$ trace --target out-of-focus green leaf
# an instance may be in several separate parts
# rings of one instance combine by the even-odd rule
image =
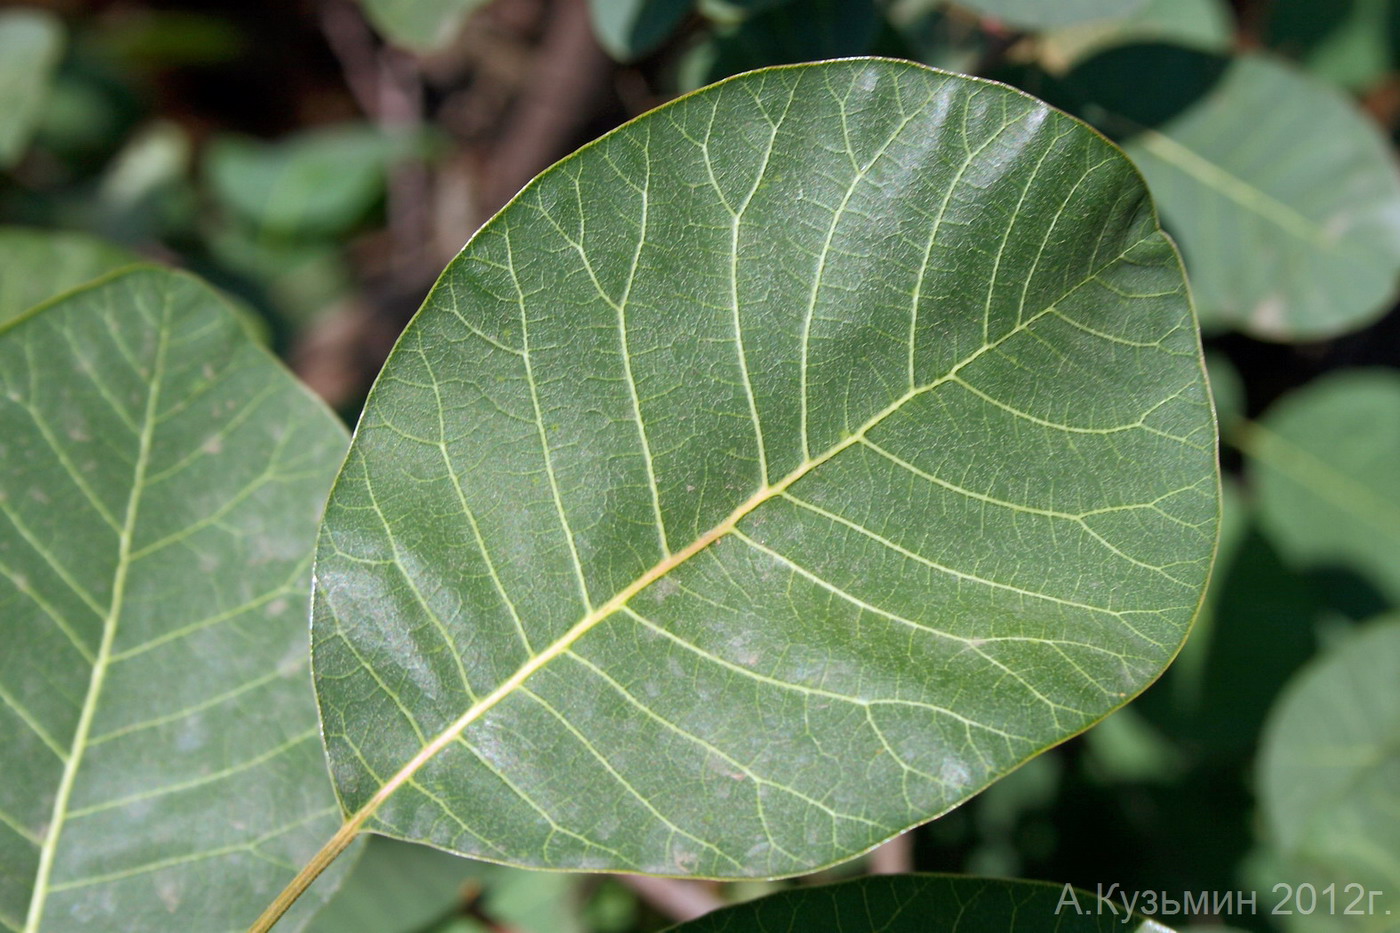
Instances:
[[[12,165],[24,151],[41,113],[51,77],[63,49],[64,37],[61,21],[48,12],[30,7],[0,11],[0,103],[0,169]]]
[[[463,858],[431,848],[376,836],[368,841],[363,854],[342,887],[309,925],[306,933],[418,933],[471,901],[478,913],[516,933],[583,933],[579,919],[578,878],[562,873],[525,871]]]
[[[582,933],[585,929],[579,918],[578,878],[560,872],[537,872],[478,863],[483,869],[482,912],[500,925],[519,933]]]
[[[433,928],[425,933],[499,933],[473,917],[455,917]]]
[[[966,873],[991,877],[1016,877],[1024,873],[1024,864],[1028,854],[1020,833],[1024,821],[1035,819],[1035,815],[1051,806],[1063,787],[1064,761],[1056,752],[1052,751],[1031,760],[984,791],[966,812],[972,816],[976,829],[977,845],[969,854],[963,867]]]
[[[0,326],[41,303],[117,269],[143,261],[139,256],[127,250],[83,233],[20,227],[0,227]],[[247,304],[225,293],[222,298],[230,305],[249,335],[257,342],[266,344],[268,337],[266,322]]]
[[[82,233],[13,227],[0,227],[0,326],[25,311],[63,292],[87,283],[105,273],[139,261],[132,253]]]
[[[1106,933],[1111,930],[1132,933],[1172,933],[1169,929],[1153,921],[1126,915],[1121,905],[1105,903],[1091,893],[1049,883],[923,874],[866,877],[824,886],[801,887],[717,911],[700,919],[669,928],[668,933],[768,933],[772,931],[825,931],[829,933],[928,933],[941,930],[983,933]]]
[[[1317,76],[1351,89],[1362,89],[1372,84],[1390,70],[1394,59],[1392,19],[1395,13],[1393,0],[1273,0],[1265,10],[1265,40],[1272,47],[1299,60]]]
[[[97,74],[76,68],[71,70],[59,69],[46,95],[33,140],[35,146],[56,157],[77,165],[95,165],[111,157],[145,116],[131,89],[121,86],[111,75]]]
[[[1184,769],[1184,756],[1162,733],[1132,705],[1112,714],[1084,736],[1087,766],[1097,779],[1106,782],[1167,783],[1180,777]]]
[[[1391,933],[1400,914],[1400,721],[1400,618],[1393,615],[1370,623],[1300,672],[1282,696],[1265,730],[1258,773],[1258,789],[1269,842],[1294,870],[1291,881],[1311,884],[1314,893],[1336,884],[1331,910],[1326,893],[1320,895],[1318,916],[1300,915],[1307,901],[1290,903],[1289,929],[1303,931],[1354,931],[1358,933]],[[1346,915],[1346,906],[1357,907],[1357,892],[1362,893],[1357,914]],[[1376,900],[1364,896],[1366,891],[1384,892]]]
[[[1117,139],[1130,139],[1142,130],[1161,128],[1190,111],[1216,89],[1230,65],[1230,59],[1198,49],[1163,43],[1132,43],[1109,48],[1080,63],[1062,79],[1028,68],[1028,77],[1040,77],[1046,82],[1046,98],[1088,118]]]
[[[150,125],[132,139],[113,160],[104,174],[98,194],[110,211],[132,211],[149,202],[158,193],[187,179],[191,164],[191,145],[188,135],[177,125],[163,120]]]
[[[1086,21],[1128,17],[1142,9],[1149,0],[957,0],[958,5],[971,9],[1015,27],[1030,29],[1041,29],[1065,26]]]
[[[430,51],[449,42],[459,32],[469,16],[485,0],[360,0],[368,17],[387,39],[396,44],[416,51]]]
[[[1238,437],[1249,459],[1262,525],[1289,561],[1302,568],[1347,570],[1384,595],[1391,605],[1400,606],[1400,453],[1400,373],[1370,369],[1335,374],[1288,395]]]
[[[695,0],[588,0],[591,19],[597,40],[609,54],[621,61],[631,61],[653,51],[668,38],[691,11]]]
[[[301,241],[266,240],[244,225],[235,223],[212,223],[205,229],[205,240],[219,263],[255,281],[280,319],[294,328],[302,326],[329,312],[352,293],[353,274],[343,248],[335,242],[318,239]]]
[[[413,150],[415,141],[391,137],[367,126],[347,125],[334,128],[311,130],[271,143],[235,137],[223,137],[208,148],[204,167],[216,195],[229,209],[264,232],[290,236],[327,236],[346,231],[360,221],[382,196],[388,165]]]
[[[638,899],[634,892],[613,878],[604,877],[598,884],[579,915],[585,929],[595,933],[627,933],[633,929],[638,911]],[[740,882],[736,884],[754,883],[772,884],[777,882]]]
[[[192,180],[192,146],[188,135],[182,128],[168,121],[156,121],[138,131],[108,164],[98,187],[95,208],[102,230],[125,242],[159,242],[169,234],[182,235],[199,223],[201,200]]]
[[[127,68],[154,69],[186,67],[199,68],[234,61],[247,52],[248,38],[230,18],[197,12],[139,6],[122,10],[123,14],[107,20],[91,39],[104,54],[121,61]]]
[[[1147,0],[1147,4],[1128,16],[1079,24],[1048,32],[1039,39],[1038,50],[1042,62],[1055,71],[1063,70],[1096,51],[1115,45],[1148,42],[1168,43],[1215,52],[1226,52],[1230,48],[1233,32],[1232,15],[1224,0]]]
[[[714,34],[689,51],[680,65],[680,79],[683,87],[691,89],[752,69],[769,66],[858,55],[869,52],[881,21],[873,0],[791,0],[731,26],[717,28]]]
[[[699,0],[695,4],[698,14],[715,24],[731,24],[793,1],[794,0]]]
[[[249,338],[215,293],[191,278],[162,270],[138,269],[109,277],[22,317],[0,333],[0,620],[7,644],[0,654],[0,744],[7,760],[0,788],[0,917],[10,929],[59,933],[121,929],[152,931],[229,930],[249,923],[340,821],[320,750],[306,667],[305,604],[313,539],[323,498],[345,444],[345,432],[334,417]],[[298,907],[288,929],[297,929],[337,881]]]
[[[952,71],[971,73],[986,53],[987,35],[972,16],[929,4],[924,0],[896,0],[883,6],[881,11],[892,31],[909,47],[906,55],[928,65]]]
[[[477,885],[472,868],[485,863],[477,863],[430,848],[378,837],[369,840],[341,888],[315,916],[307,928],[307,933],[417,933],[431,923],[443,918],[475,896]]]
[[[1145,174],[1167,224],[1180,240],[1203,323],[1227,323],[1258,337],[1274,340],[1317,339],[1360,327],[1381,314],[1393,301],[1400,269],[1400,176],[1393,153],[1371,120],[1335,90],[1279,62],[1253,55],[1237,59],[1207,96],[1160,127],[1141,129],[1124,146]],[[1158,79],[1144,69],[1143,85]]]
[[[372,393],[324,522],[316,575],[314,663],[332,772],[352,812],[393,779],[368,829],[513,864],[734,877],[792,874],[846,859],[961,802],[1032,756],[1094,723],[1149,684],[1176,652],[1199,602],[1213,549],[1218,505],[1214,428],[1182,270],[1131,163],[1090,128],[1010,88],[892,60],[853,60],[755,72],[679,100],[608,135],[545,173],[472,238],[400,340]]]

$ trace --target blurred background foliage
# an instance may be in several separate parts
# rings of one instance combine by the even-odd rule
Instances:
[[[420,0],[33,0],[0,6],[0,321],[107,271],[140,259],[192,269],[231,295],[252,332],[273,346],[301,377],[351,421],[386,353],[442,268],[480,223],[550,162],[625,120],[700,85],[757,66],[858,54],[897,56],[1009,82],[1080,116],[1123,145],[1143,170],[1193,279],[1222,426],[1226,521],[1214,582],[1195,632],[1176,665],[1138,701],[1079,738],[1036,759],[964,807],[843,868],[798,881],[730,885],[521,872],[376,839],[342,893],[312,928],[318,933],[639,932],[780,888],[874,871],[966,872],[1167,893],[1257,890],[1258,915],[1175,917],[1194,930],[1380,931],[1400,929],[1400,470],[1400,178],[1400,3],[1392,0]],[[1394,916],[1269,915],[1277,883],[1315,883],[1382,890]]]

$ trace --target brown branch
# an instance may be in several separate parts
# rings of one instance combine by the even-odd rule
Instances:
[[[360,109],[369,118],[377,121],[380,117],[380,74],[377,45],[372,31],[356,7],[346,0],[327,0],[320,5],[319,16],[322,30],[331,51],[340,65],[348,88]]]
[[[410,135],[421,129],[424,103],[423,81],[415,59],[409,54],[379,43],[359,9],[345,0],[326,0],[321,7],[321,25],[328,44],[340,64],[347,85],[360,108],[380,129],[391,135]],[[407,281],[422,277],[424,246],[428,241],[430,189],[429,172],[420,160],[411,156],[390,167],[387,180],[386,209],[388,217],[391,275]]]
[[[482,218],[491,215],[517,193],[534,176],[564,153],[596,109],[598,100],[607,88],[612,65],[592,34],[586,0],[554,0],[546,16],[546,31],[535,57],[537,67],[516,105],[516,114],[490,156],[478,196]]]
[[[428,167],[417,154],[411,152],[396,161],[388,170],[386,205],[391,247],[391,270],[395,278],[408,282],[423,277],[425,260],[430,264],[429,247],[431,180]],[[388,134],[409,137],[421,134],[424,102],[423,84],[421,75],[412,56],[385,46],[379,52],[379,123]]]
[[[678,922],[693,920],[723,906],[724,902],[703,882],[635,875],[616,875],[618,880],[633,890],[643,900],[665,916]]]
[[[911,873],[914,863],[913,833],[907,832],[895,837],[871,852],[868,858],[868,872],[873,875]]]

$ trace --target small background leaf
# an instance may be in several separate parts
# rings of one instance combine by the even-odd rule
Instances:
[[[1311,883],[1317,892],[1335,883],[1336,901],[1321,897],[1322,909],[1313,916],[1301,915],[1298,903],[1286,926],[1292,931],[1394,931],[1398,892],[1400,888],[1400,693],[1394,688],[1400,666],[1400,616],[1393,615],[1372,622],[1314,661],[1294,679],[1272,714],[1264,735],[1257,780],[1268,839],[1293,869],[1290,881]],[[1346,906],[1356,907],[1356,889],[1346,890],[1348,884],[1383,893],[1374,899],[1362,899],[1357,913],[1346,915]]]
[[[1232,13],[1223,0],[1149,0],[1145,5],[1125,16],[1074,25],[1047,32],[1039,39],[1039,51],[1042,61],[1053,71],[1060,71],[1098,50],[1130,43],[1165,43],[1223,53],[1229,50],[1233,36]]]
[[[1362,90],[1374,83],[1389,71],[1395,60],[1396,10],[1393,0],[1273,0],[1266,12],[1265,39],[1271,47],[1300,60],[1313,74],[1345,87]]]
[[[1019,28],[1038,29],[1063,26],[1080,22],[1130,16],[1143,8],[1148,0],[1035,0],[958,0],[958,5],[974,10]]]
[[[579,920],[578,878],[560,873],[532,872],[466,859],[423,846],[377,837],[370,839],[347,880],[307,928],[307,933],[418,933],[470,902],[477,906],[479,912],[516,933],[581,933],[585,928]]]
[[[788,0],[734,24],[716,27],[713,33],[687,52],[679,67],[682,87],[693,89],[751,69],[821,59],[853,56],[870,52],[881,21],[873,0]]]
[[[1293,566],[1314,570],[1346,571],[1357,585],[1380,594],[1391,606],[1400,606],[1400,449],[1400,375],[1392,371],[1364,370],[1329,376],[1293,393],[1275,405],[1258,424],[1241,435],[1256,490],[1261,521],[1273,541]]]
[[[5,102],[0,112],[0,168],[8,167],[18,160],[26,146],[40,116],[53,71],[62,53],[64,38],[62,26],[58,18],[43,10],[27,8],[0,11],[0,101]]]
[[[472,11],[481,6],[484,0],[360,0],[369,18],[391,42],[418,51],[429,51],[450,41],[461,28]]]
[[[589,0],[589,10],[596,38],[606,51],[619,61],[631,61],[652,51],[667,39],[693,9],[695,0]]]
[[[272,143],[234,137],[219,139],[209,149],[204,163],[215,194],[229,209],[265,232],[281,235],[334,234],[352,227],[382,196],[387,167],[395,159],[412,152],[419,143],[407,138],[395,138],[367,126],[349,124],[337,127],[312,130]]]

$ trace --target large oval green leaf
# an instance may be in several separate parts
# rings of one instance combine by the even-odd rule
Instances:
[[[1370,624],[1298,674],[1277,705],[1264,734],[1258,777],[1259,792],[1268,839],[1293,869],[1295,880],[1313,884],[1317,892],[1335,884],[1335,909],[1322,893],[1316,917],[1301,914],[1308,900],[1299,900],[1288,922],[1290,930],[1378,932],[1395,930],[1394,892],[1400,883],[1400,686],[1400,618],[1393,615]]]
[[[0,926],[17,931],[223,930],[248,922],[338,821],[320,750],[306,658],[305,601],[316,522],[345,440],[336,420],[250,339],[214,292],[186,276],[140,268],[101,281],[21,319],[0,333],[0,674],[0,742],[6,761],[0,788]]]
[[[715,876],[782,875],[847,858],[960,802],[1034,754],[1088,726],[1144,688],[1175,654],[1198,604],[1212,554],[1217,510],[1214,427],[1181,267],[1134,170],[1120,152],[1085,126],[1007,87],[887,60],[855,60],[754,72],[682,99],[612,133],[547,172],[481,230],[449,268],[385,365],[331,499],[319,550],[312,649],[326,741],[341,802],[376,831],[506,863]]]
[[[798,888],[714,912],[701,919],[670,928],[670,933],[767,933],[779,931],[826,931],[830,933],[930,933],[934,931],[990,933],[1106,933],[1111,930],[1133,933],[1171,933],[1164,925],[1129,914],[1122,906],[1065,885],[928,874],[867,877],[829,885]]]

